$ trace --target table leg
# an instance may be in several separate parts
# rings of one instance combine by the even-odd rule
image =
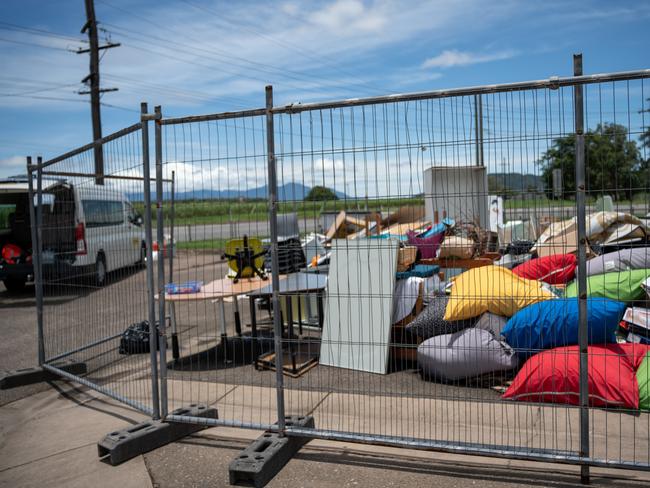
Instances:
[[[217,301],[218,312],[220,321],[220,325],[221,333],[220,331],[221,339],[221,346],[223,350],[223,356],[225,361],[229,360],[228,359],[228,344],[226,326],[226,321],[225,304],[223,298],[219,298]]]
[[[237,295],[233,296],[233,300],[235,311],[234,310],[235,327],[237,336],[241,337],[242,333],[240,316],[238,300],[238,299]]]
[[[324,322],[324,313],[323,294],[322,292],[318,292],[317,297],[317,304],[318,324],[320,329],[322,330]]]
[[[297,296],[298,316],[298,333],[299,337],[301,337],[303,333],[302,320],[302,297],[307,295],[302,295],[298,294]]]
[[[296,362],[295,353],[293,345],[293,325],[292,302],[292,295],[286,295],[287,321],[287,333],[289,345],[289,353],[291,358],[293,373],[297,372],[296,371]],[[281,355],[280,360],[280,367],[283,367],[283,358]]]
[[[256,313],[256,309],[255,298],[253,297],[249,297],[249,304],[251,320],[251,334],[253,338],[257,338],[257,330]]]
[[[175,304],[173,301],[166,301],[169,305],[170,309],[171,321],[171,329],[172,351],[173,359],[178,360],[180,356],[179,347],[177,328],[177,322]]]

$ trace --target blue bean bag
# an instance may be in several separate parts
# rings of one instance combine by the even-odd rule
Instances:
[[[547,300],[530,305],[522,309],[510,318],[502,332],[508,344],[516,350],[522,356],[528,356],[541,350],[578,344],[578,324],[579,318],[577,298]],[[615,343],[615,332],[626,308],[625,303],[605,298],[587,298],[587,318],[589,337],[589,343],[596,344]]]

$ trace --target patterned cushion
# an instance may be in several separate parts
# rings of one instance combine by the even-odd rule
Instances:
[[[476,323],[476,318],[450,322],[443,319],[449,298],[446,296],[434,296],[424,310],[411,322],[406,326],[406,330],[412,335],[424,340],[439,335],[446,334],[450,334],[472,326]]]

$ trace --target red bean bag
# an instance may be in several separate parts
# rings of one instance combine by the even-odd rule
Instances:
[[[573,254],[557,254],[533,259],[513,268],[513,272],[521,277],[533,280],[540,280],[552,285],[561,284],[565,284],[574,279],[577,262],[577,257]]]
[[[620,407],[632,409],[639,409],[639,391],[636,373],[646,353],[650,350],[650,346],[629,343],[625,344],[593,345],[588,348],[588,365],[589,404],[595,407]],[[571,404],[575,405],[579,404],[579,346],[568,346],[545,351],[537,354],[527,361],[503,396],[508,399],[531,402],[541,402]]]

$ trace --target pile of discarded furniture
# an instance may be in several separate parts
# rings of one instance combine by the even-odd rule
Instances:
[[[577,404],[579,397],[578,305],[577,290],[577,219],[549,223],[543,231],[537,226],[534,240],[512,239],[503,243],[504,232],[488,232],[472,222],[457,221],[444,215],[426,220],[423,207],[404,207],[385,216],[377,212],[350,215],[343,211],[335,215],[325,234],[313,233],[300,239],[296,232],[281,240],[299,259],[289,258],[281,271],[281,309],[268,311],[281,314],[286,344],[282,365],[285,374],[298,377],[317,365],[386,374],[400,364],[416,365],[424,381],[457,382],[492,379],[506,400]],[[587,319],[589,350],[589,397],[590,405],[650,410],[650,308],[646,308],[650,283],[650,246],[645,222],[624,212],[602,211],[587,215]],[[271,297],[271,283],[253,269],[254,278],[239,274],[241,292],[250,298],[253,335],[257,334],[254,305]],[[275,369],[275,352],[269,349],[254,360],[258,369]],[[262,267],[258,243],[246,256],[228,256],[240,265],[248,261]],[[246,288],[245,284],[251,278],[259,282]],[[306,329],[306,347],[300,347]]]

